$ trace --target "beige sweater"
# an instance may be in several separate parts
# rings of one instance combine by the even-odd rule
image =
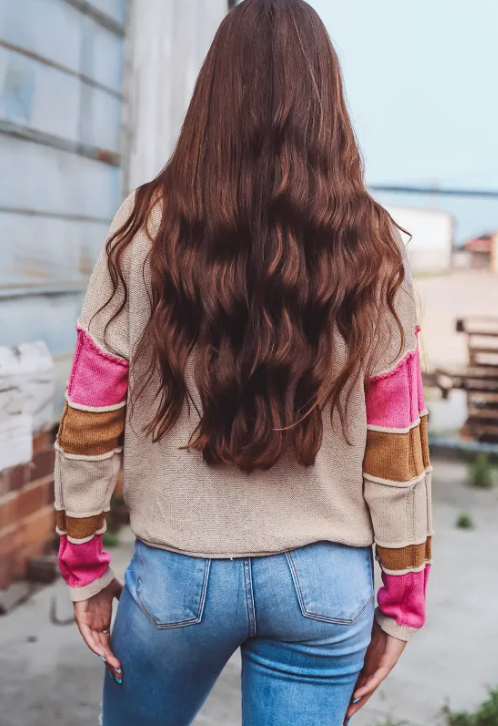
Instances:
[[[328,414],[324,416],[323,442],[313,467],[302,467],[289,452],[272,469],[245,474],[233,466],[209,468],[198,453],[182,449],[196,425],[200,401],[192,378],[192,362],[186,378],[196,405],[184,410],[173,430],[159,443],[154,443],[141,431],[155,405],[150,389],[127,408],[128,392],[140,376],[140,368],[128,366],[149,315],[145,259],[151,242],[145,232],[140,232],[127,252],[125,266],[129,296],[125,310],[103,331],[120,299],[99,313],[111,290],[106,253],[102,250],[91,279],[78,326],[78,343],[67,394],[67,403],[57,441],[56,504],[61,545],[61,569],[76,600],[89,598],[110,581],[109,559],[101,548],[101,537],[121,459],[120,436],[124,430],[124,495],[135,535],[147,544],[198,557],[217,558],[270,555],[324,539],[357,547],[376,544],[386,577],[420,579],[430,558],[430,467],[426,442],[426,419],[418,365],[415,305],[409,275],[398,296],[397,307],[405,332],[405,349],[393,362],[400,340],[395,332],[389,345],[383,345],[380,332],[376,368],[371,382],[358,381],[349,401],[350,440],[347,444],[339,425],[331,427]],[[420,622],[387,606],[377,617],[387,631],[407,639]],[[111,226],[111,233],[125,221],[134,202],[132,196],[125,201]],[[158,225],[160,212],[151,214],[150,227]]]

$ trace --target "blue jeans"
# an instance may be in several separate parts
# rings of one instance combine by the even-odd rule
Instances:
[[[354,548],[323,541],[275,556],[211,560],[187,556],[149,547],[137,540],[135,554],[126,573],[126,581],[112,634],[112,648],[122,665],[123,683],[105,678],[103,716],[103,726],[188,726],[195,718],[231,655],[240,647],[242,655],[242,714],[244,726],[341,726],[370,640],[374,608],[371,548]]]

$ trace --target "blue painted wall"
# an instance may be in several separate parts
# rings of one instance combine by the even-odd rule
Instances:
[[[0,345],[10,345],[42,339],[46,341],[54,357],[59,375],[58,404],[59,409],[75,342],[74,326],[88,277],[113,215],[120,203],[122,189],[120,151],[121,133],[125,12],[127,0],[94,0],[90,3],[62,0],[0,0]]]

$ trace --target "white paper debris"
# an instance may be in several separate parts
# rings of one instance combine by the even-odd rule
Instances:
[[[45,343],[41,341],[33,343],[27,343],[9,348],[0,346],[0,470],[31,461],[32,456],[32,436],[51,422],[53,414],[53,402],[55,381],[52,358]]]

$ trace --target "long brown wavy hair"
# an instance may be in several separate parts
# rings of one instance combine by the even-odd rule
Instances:
[[[324,407],[339,411],[341,423],[346,426],[347,392],[365,369],[381,309],[388,307],[397,321],[393,300],[405,274],[391,216],[366,192],[362,163],[346,106],[339,62],[325,28],[315,11],[304,0],[246,0],[232,10],[222,22],[202,67],[175,151],[160,175],[137,190],[133,211],[127,223],[107,243],[109,266],[115,290],[121,285],[127,295],[121,260],[138,230],[145,228],[153,205],[162,205],[162,221],[152,237],[149,257],[151,314],[133,358],[147,361],[148,375],[142,385],[157,385],[157,407],[146,430],[157,442],[173,427],[190,395],[185,376],[187,362],[195,347],[195,381],[202,405],[200,420],[186,447],[201,452],[208,464],[234,464],[246,471],[271,468],[290,444],[299,463],[311,466],[321,445]],[[343,359],[339,364],[336,341],[342,338]]]

